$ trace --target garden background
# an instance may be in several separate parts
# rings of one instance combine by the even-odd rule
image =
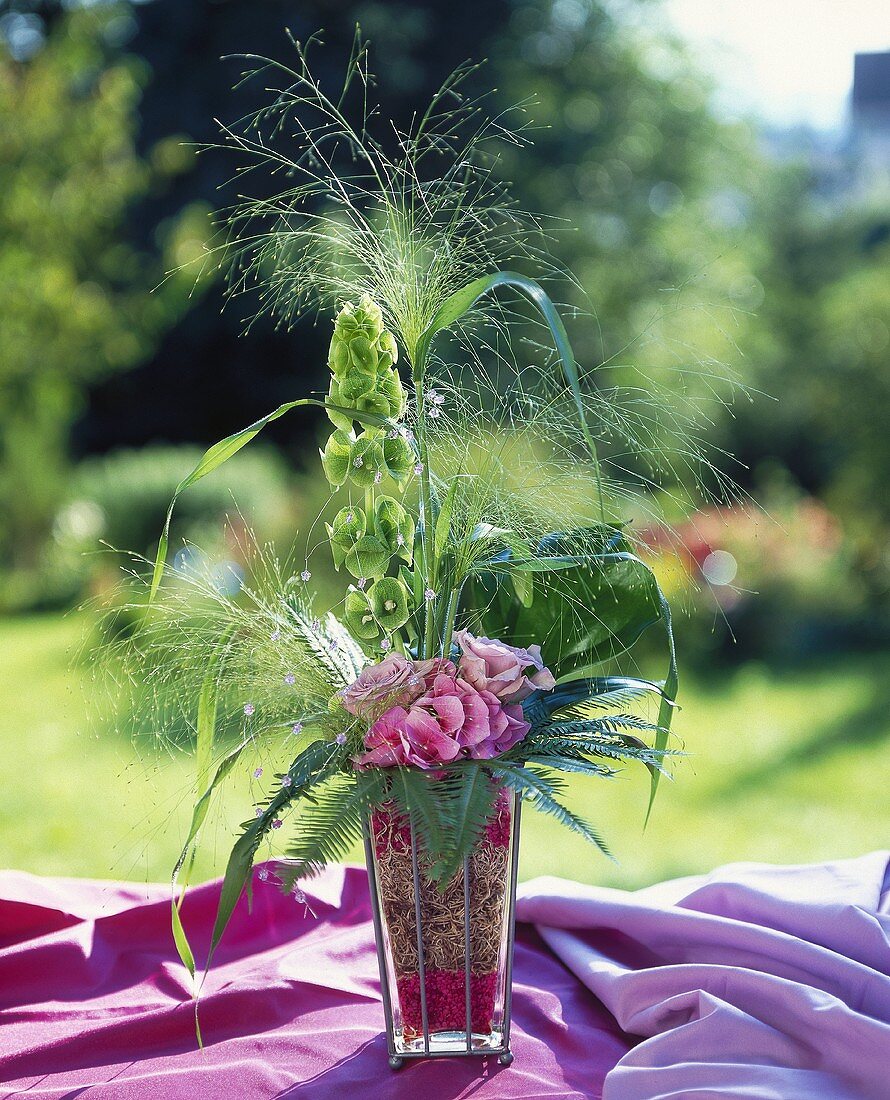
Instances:
[[[676,728],[687,751],[644,833],[646,775],[578,787],[575,797],[608,838],[620,862],[614,866],[530,813],[526,819],[521,874],[551,873],[628,887],[737,860],[797,862],[858,854],[887,844],[886,755],[890,738],[890,266],[890,73],[876,61],[857,71],[857,95],[841,129],[778,128],[720,102],[720,74],[677,34],[656,0],[451,0],[446,4],[256,0],[145,0],[140,2],[8,0],[0,4],[0,769],[0,864],[46,874],[162,879],[178,854],[191,806],[192,762],[180,751],[161,749],[125,717],[139,695],[108,698],[94,660],[96,608],[112,599],[125,560],[109,546],[151,554],[172,489],[204,446],[326,381],[327,317],[284,332],[261,320],[245,331],[245,309],[224,305],[221,277],[194,278],[216,212],[235,199],[226,155],[194,147],[215,140],[214,118],[235,119],[258,107],[262,85],[231,91],[243,66],[232,53],[287,56],[286,26],[299,38],[326,29],[315,68],[335,82],[358,21],[371,41],[384,111],[406,119],[465,58],[487,58],[477,86],[496,85],[499,105],[528,101],[534,141],[520,165],[506,156],[497,165],[527,207],[554,215],[554,251],[575,273],[592,312],[571,322],[578,359],[630,375],[639,365],[685,393],[713,369],[742,384],[711,428],[711,444],[736,456],[725,468],[754,503],[671,515],[672,537],[643,532],[667,588],[684,610],[676,624],[683,680]],[[264,442],[183,496],[175,532],[221,564],[237,554],[231,531],[243,522],[286,545],[324,501],[315,451],[325,426],[307,412],[273,426]],[[215,816],[219,859],[250,807],[247,777]],[[197,868],[205,877],[221,869],[211,850]]]

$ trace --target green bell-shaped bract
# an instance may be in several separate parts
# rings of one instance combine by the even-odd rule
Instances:
[[[346,626],[354,637],[362,641],[375,641],[381,636],[381,630],[379,624],[375,620],[368,595],[364,592],[353,589],[347,594],[344,605],[344,618]]]
[[[362,488],[368,488],[376,483],[376,475],[385,473],[387,468],[385,463],[383,446],[380,441],[367,432],[363,432],[351,446],[348,474],[353,483]]]
[[[325,524],[330,544],[334,566],[338,569],[343,565],[347,554],[366,533],[366,521],[364,512],[359,508],[347,507],[340,510],[334,518],[333,524]]]
[[[364,535],[357,540],[344,556],[344,563],[347,569],[354,577],[370,579],[382,576],[386,571],[391,555],[389,549],[381,540],[371,535]]]
[[[354,423],[352,418],[327,408],[326,412],[329,419],[335,426],[346,432],[352,432]],[[328,400],[330,404],[343,407],[348,405],[342,394],[336,377],[332,375],[328,395]]]
[[[341,337],[338,337],[335,330],[335,334],[332,339],[329,352],[328,363],[329,368],[335,376],[339,376],[349,367],[351,360],[347,341]]]
[[[344,434],[352,435],[356,418],[349,416],[348,409],[397,421],[405,415],[406,395],[400,378],[394,366],[399,355],[394,336],[384,328],[382,311],[368,294],[363,294],[358,305],[346,302],[337,314],[328,360],[332,375],[328,395],[330,403],[345,411],[326,410],[328,417],[338,430],[329,441],[322,456],[326,474],[333,487],[340,486],[349,478],[359,487],[366,488],[378,483],[382,474],[388,474],[403,482],[412,467],[412,454],[402,441],[384,442],[385,429],[380,426],[367,426],[352,447],[348,463],[344,463]]]
[[[388,548],[392,554],[398,555],[408,562],[412,560],[415,525],[413,518],[397,500],[387,496],[382,496],[376,501],[374,520],[374,533]]]
[[[369,338],[362,333],[358,333],[349,339],[349,349],[352,367],[363,372],[367,372],[374,376],[378,368],[378,354],[375,341]]]
[[[384,462],[387,470],[394,479],[400,482],[405,481],[412,471],[416,461],[414,453],[406,440],[401,435],[390,439],[387,435],[382,444]]]
[[[355,401],[355,408],[362,412],[375,414],[387,418],[392,417],[391,405],[388,399],[378,388]],[[371,435],[379,435],[384,429],[368,425],[364,430]]]
[[[369,295],[364,294],[358,305],[346,302],[336,316],[329,365],[334,372],[340,374],[350,362],[367,370],[376,365],[378,354],[378,345],[385,331],[382,312]],[[380,350],[391,355],[390,341],[385,340]]]
[[[387,407],[386,415],[393,420],[399,420],[404,416],[406,405],[406,398],[405,391],[398,373],[395,369],[389,369],[377,381],[376,393],[386,401]]]
[[[330,484],[335,487],[342,485],[350,474],[353,448],[355,443],[352,434],[337,428],[330,436],[321,455],[322,463],[325,474]]]
[[[377,385],[377,375],[373,368],[369,370],[363,367],[351,366],[337,378],[340,393],[345,405],[354,405],[357,400],[373,392]]]
[[[410,615],[408,600],[408,592],[401,580],[393,577],[383,577],[372,585],[368,593],[368,597],[372,613],[381,629],[388,634],[404,625]]]
[[[333,522],[329,529],[331,533],[331,540],[344,547],[348,548],[355,544],[366,532],[367,527],[365,513],[361,508],[349,506],[340,510],[334,518]]]
[[[396,341],[393,335],[388,330],[383,329],[380,334],[377,341],[377,345],[380,356],[388,358],[387,367],[395,366],[398,360],[398,350]]]

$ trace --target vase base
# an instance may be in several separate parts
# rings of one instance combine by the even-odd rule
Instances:
[[[396,1032],[395,1041],[397,1055],[423,1055],[427,1053],[431,1055],[446,1054],[454,1055],[469,1054],[478,1055],[497,1054],[504,1057],[504,1037],[503,1030],[499,1027],[484,1033],[472,1032],[468,1050],[466,1031],[460,1030],[431,1032],[429,1039],[429,1050],[425,1051],[423,1037],[405,1038],[403,1033]]]

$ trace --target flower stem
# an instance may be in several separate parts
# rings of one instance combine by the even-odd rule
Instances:
[[[448,659],[450,650],[457,612],[463,586],[462,582],[451,589],[449,596],[442,626],[442,656]]]

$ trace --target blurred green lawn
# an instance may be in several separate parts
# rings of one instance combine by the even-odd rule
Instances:
[[[524,816],[521,877],[549,874],[628,888],[738,860],[800,862],[855,855],[887,845],[890,803],[886,797],[886,750],[890,732],[890,681],[886,654],[802,672],[775,674],[760,666],[746,666],[712,684],[685,682],[677,725],[691,757],[678,763],[676,783],[664,783],[648,830],[642,833],[647,777],[628,773],[615,781],[577,782],[570,802],[597,823],[620,862],[617,866],[533,811]],[[0,772],[6,777],[0,812],[0,865],[43,874],[148,880],[166,880],[181,844],[190,809],[192,761],[184,756],[149,759],[120,735],[98,733],[102,701],[96,698],[88,665],[77,659],[84,626],[81,617],[0,621]],[[247,766],[243,783],[221,806],[196,867],[194,882],[220,872],[237,823],[252,815]]]

